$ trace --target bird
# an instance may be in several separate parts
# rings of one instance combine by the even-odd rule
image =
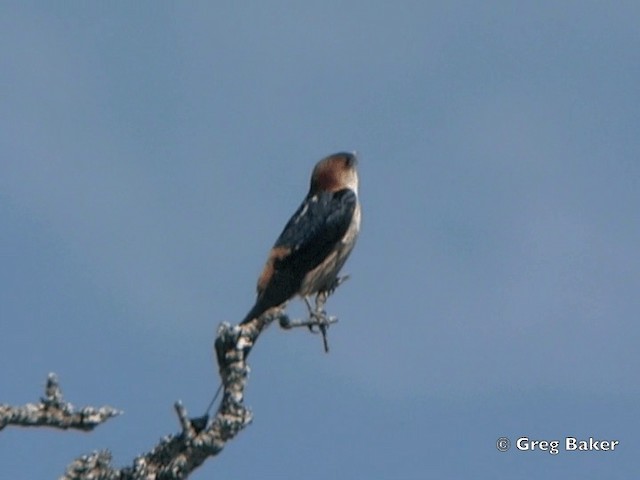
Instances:
[[[354,247],[360,231],[361,211],[358,193],[357,153],[339,152],[328,156],[317,162],[312,171],[308,193],[299,207],[287,223],[271,249],[257,283],[257,296],[254,304],[240,324],[245,324],[275,308],[281,308],[296,295],[302,297],[312,313],[307,297],[316,294],[329,295],[340,282],[338,275]],[[320,326],[324,335],[326,327]]]
[[[359,182],[357,168],[358,161],[356,153],[340,152],[328,156],[317,162],[311,174],[309,191],[299,207],[287,223],[271,249],[257,283],[257,296],[254,304],[240,324],[246,324],[275,308],[281,308],[292,298],[298,295],[305,300],[312,320],[306,324],[312,331],[312,325],[317,325],[323,335],[325,352],[328,352],[326,330],[329,322],[323,311],[318,311],[326,298],[343,280],[338,275],[354,247],[360,231],[361,208],[358,196],[358,186]],[[208,423],[209,413],[222,389],[221,383],[202,418],[196,420],[204,425]],[[308,297],[316,293],[316,311],[312,310]],[[249,348],[243,353],[248,356]]]

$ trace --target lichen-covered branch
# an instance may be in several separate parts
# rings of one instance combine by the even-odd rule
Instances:
[[[88,407],[77,409],[70,403],[64,402],[62,392],[55,374],[49,373],[44,396],[39,403],[31,403],[18,407],[7,405],[0,405],[0,430],[9,425],[26,427],[45,426],[62,429],[75,429],[85,431],[90,431],[100,424],[106,422],[109,418],[119,415],[121,412],[109,406],[105,406],[100,408]]]
[[[209,457],[217,455],[229,441],[251,422],[252,414],[243,404],[244,394],[249,368],[246,362],[247,355],[266,326],[283,315],[279,312],[266,314],[245,324],[232,326],[226,322],[220,325],[215,343],[215,349],[223,385],[223,397],[215,416],[211,420],[207,417],[189,418],[185,407],[179,401],[174,405],[181,427],[180,433],[166,437],[151,451],[137,457],[130,468],[115,469],[110,466],[110,456],[108,452],[95,452],[77,459],[70,465],[61,480],[82,480],[90,478],[100,478],[106,480],[145,479],[184,479]]]
[[[241,325],[220,324],[215,342],[215,350],[222,382],[223,397],[215,415],[211,420],[207,414],[201,417],[190,418],[184,405],[179,401],[175,405],[181,432],[166,436],[150,451],[135,458],[132,465],[124,468],[116,468],[111,465],[111,453],[106,450],[93,452],[78,458],[69,465],[60,480],[172,480],[185,479],[208,458],[220,453],[228,441],[232,439],[252,421],[252,413],[244,405],[244,393],[249,371],[247,357],[261,333],[270,323],[277,321],[285,329],[304,326],[312,331],[315,326],[322,332],[326,348],[326,329],[338,320],[327,316],[322,307],[330,291],[316,298],[316,309],[309,308],[310,319],[303,321],[292,321],[281,311],[276,309]],[[100,423],[120,412],[110,407],[75,409],[71,404],[62,402],[62,395],[55,375],[50,374],[47,384],[46,393],[40,404],[17,407],[0,406],[0,429],[8,424],[23,425],[43,425],[90,430]]]

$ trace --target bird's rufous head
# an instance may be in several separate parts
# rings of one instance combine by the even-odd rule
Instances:
[[[312,173],[310,185],[310,195],[323,191],[335,192],[347,188],[352,190],[357,194],[358,190],[357,157],[355,153],[341,152],[325,157],[316,164]]]

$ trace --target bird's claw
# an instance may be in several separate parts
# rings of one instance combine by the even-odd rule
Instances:
[[[306,326],[310,332],[315,334],[322,333],[325,352],[329,352],[327,337],[327,331],[330,325],[338,321],[337,317],[332,316],[328,316],[324,308],[326,301],[339,285],[348,279],[350,275],[346,275],[341,277],[337,277],[332,283],[328,289],[317,293],[315,299],[315,309],[311,304],[309,298],[303,297],[308,309],[309,315],[308,319],[304,321],[298,321],[294,322],[288,321],[286,325],[281,322],[281,326],[288,329],[297,326]]]
[[[321,333],[323,337],[323,341],[325,352],[329,351],[327,339],[327,331],[330,325],[337,322],[338,318],[334,316],[328,316],[323,309],[312,309],[307,300],[307,304],[309,307],[309,315],[307,319],[303,320],[292,320],[285,314],[280,315],[279,319],[279,323],[282,328],[287,329],[306,326],[311,333],[316,334]]]
[[[327,311],[315,309],[317,310],[311,310],[310,308],[309,313],[309,321],[314,323],[310,323],[310,326],[314,326],[326,322],[327,317],[326,312]]]
[[[310,332],[316,334],[321,333],[323,338],[323,342],[325,353],[329,351],[327,336],[327,331],[331,323],[337,322],[337,318],[327,316],[325,311],[314,311],[310,313],[310,317],[308,327]],[[319,328],[315,331],[314,327]]]

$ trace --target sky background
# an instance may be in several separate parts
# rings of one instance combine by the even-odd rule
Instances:
[[[15,479],[56,479],[76,456],[98,449],[110,448],[119,467],[180,428],[172,406],[180,398],[193,416],[201,415],[218,383],[211,345],[219,322],[238,322],[253,304],[255,283],[271,245],[306,193],[311,168],[323,156],[341,150],[358,150],[363,221],[360,240],[344,271],[353,275],[328,302],[328,311],[341,319],[329,332],[330,354],[324,354],[320,337],[271,327],[253,350],[246,400],[255,422],[190,478],[248,479],[631,478],[640,470],[639,342],[640,338],[640,5],[636,2],[280,2],[121,2],[5,2],[0,9],[0,105],[0,403],[19,405],[40,399],[48,371],[57,372],[66,398],[77,406],[110,404],[126,412],[90,433],[8,428],[0,433],[0,476]],[[621,441],[614,453],[498,452],[494,443],[501,436],[552,440],[572,436]],[[304,311],[296,300],[290,313]]]

